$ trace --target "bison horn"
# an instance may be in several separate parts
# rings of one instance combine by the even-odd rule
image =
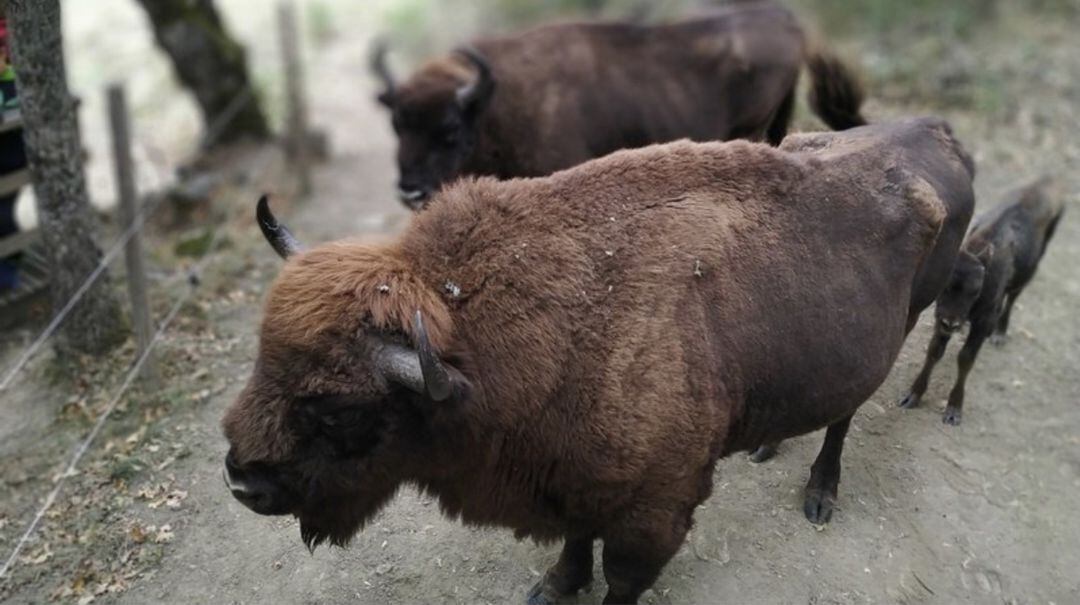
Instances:
[[[423,378],[427,393],[434,401],[443,401],[451,395],[451,383],[449,375],[441,360],[434,350],[428,338],[424,324],[421,311],[417,309],[414,320],[420,364]]]
[[[455,51],[469,61],[476,69],[477,74],[475,80],[458,88],[456,95],[458,103],[462,108],[468,108],[478,101],[485,99],[491,95],[495,85],[490,66],[486,59],[475,50],[468,47],[463,47]]]
[[[385,345],[380,351],[376,360],[376,366],[378,370],[386,379],[404,386],[417,393],[426,393],[423,376],[418,354],[415,350],[399,345]]]
[[[384,91],[379,96],[380,101],[389,105],[395,93],[396,86],[392,75],[386,61],[386,56],[388,49],[387,43],[383,40],[378,40],[373,44],[370,56],[370,66],[372,70],[382,83],[384,87]]]
[[[417,310],[414,320],[417,344],[417,351],[397,345],[390,345],[383,348],[379,355],[377,366],[385,377],[416,392],[425,394],[434,401],[439,402],[449,398],[453,390],[449,371],[435,352],[428,338],[420,310]]]
[[[259,226],[266,239],[277,253],[283,258],[287,258],[303,250],[303,246],[297,241],[288,228],[278,222],[269,207],[268,196],[264,194],[260,198],[257,204],[256,218]]]

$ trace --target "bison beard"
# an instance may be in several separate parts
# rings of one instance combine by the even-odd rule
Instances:
[[[466,180],[448,189],[393,243],[375,247],[340,241],[291,254],[267,298],[255,371],[222,423],[232,449],[225,468],[239,480],[256,467],[270,477],[234,494],[271,512],[283,509],[277,499],[302,486],[304,497],[295,507],[305,545],[344,544],[405,484],[437,497],[443,511],[469,524],[508,527],[519,537],[566,540],[561,558],[529,596],[533,603],[551,602],[585,587],[592,577],[592,542],[602,540],[608,602],[635,602],[684,542],[695,507],[709,495],[716,459],[760,444],[830,427],[807,486],[807,506],[829,511],[836,500],[844,433],[855,410],[884,382],[905,338],[911,313],[954,259],[973,207],[969,160],[943,121],[923,119],[787,138],[781,150],[755,143],[676,143],[617,153],[543,179]],[[283,248],[281,227],[266,231],[276,250]]]
[[[309,498],[305,500],[304,506],[296,516],[299,522],[301,538],[311,553],[321,544],[327,541],[332,545],[342,547],[347,546],[355,535],[392,499],[396,492],[391,491],[374,500],[359,505],[356,501],[356,492],[345,490],[326,490],[324,486],[319,486],[313,481],[309,489]]]

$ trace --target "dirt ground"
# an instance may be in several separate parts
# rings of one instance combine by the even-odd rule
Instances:
[[[1070,208],[1036,278],[1016,307],[1010,341],[1002,348],[986,346],[970,378],[963,426],[947,427],[939,419],[954,372],[956,343],[937,370],[922,408],[906,412],[895,405],[917,372],[930,331],[929,312],[914,332],[888,380],[857,414],[848,437],[838,509],[828,527],[814,528],[801,514],[801,492],[823,433],[786,442],[777,458],[757,467],[738,454],[719,463],[714,494],[697,512],[695,529],[644,601],[651,603],[1080,603],[1080,517],[1076,515],[1080,484],[1080,277],[1073,262],[1080,257],[1080,145],[1076,139],[1080,101],[1080,55],[1071,37],[1080,23],[1031,16],[997,23],[955,44],[926,69],[971,83],[973,100],[931,105],[903,80],[881,76],[881,47],[861,38],[837,39],[835,45],[868,71],[874,95],[866,110],[872,119],[931,111],[947,117],[978,162],[979,210],[994,204],[1004,192],[1046,172],[1055,175]],[[251,371],[262,290],[280,264],[245,218],[233,226],[228,247],[163,347],[167,387],[129,398],[63,492],[9,577],[0,580],[0,600],[6,603],[72,602],[311,603],[517,602],[557,556],[558,547],[517,542],[507,530],[470,528],[440,516],[436,504],[407,488],[347,549],[305,550],[295,521],[255,516],[232,498],[222,484],[220,470],[226,447],[217,423]],[[368,22],[321,45],[312,64],[312,116],[330,130],[335,155],[316,174],[314,196],[286,211],[294,231],[310,242],[346,236],[381,237],[399,230],[409,217],[393,197],[393,138],[364,71]],[[5,559],[76,442],[114,388],[124,359],[89,362],[79,383],[57,376],[48,357],[34,364],[14,395],[0,403],[0,553]],[[0,359],[4,368],[30,332],[5,334]],[[605,591],[600,573],[591,593],[579,596],[579,603],[598,603]],[[805,114],[801,126],[817,127]]]

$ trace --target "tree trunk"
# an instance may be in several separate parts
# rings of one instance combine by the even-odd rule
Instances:
[[[92,238],[92,223],[83,171],[80,140],[73,99],[67,87],[62,41],[59,0],[8,0],[7,16],[12,38],[11,52],[17,75],[27,157],[33,178],[43,239],[51,266],[51,296],[54,311],[60,311],[99,262],[102,254]],[[103,274],[75,307],[62,325],[60,349],[85,353],[102,353],[125,339],[123,319],[107,275]]]
[[[170,56],[179,79],[186,88],[193,93],[201,110],[209,139],[207,143],[210,147],[247,137],[262,141],[269,136],[269,128],[249,79],[244,48],[232,38],[225,28],[212,0],[138,0],[149,16],[158,45]]]

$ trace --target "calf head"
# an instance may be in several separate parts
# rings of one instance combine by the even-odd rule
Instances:
[[[423,313],[402,311],[388,301],[382,308],[364,301],[360,286],[341,278],[327,284],[325,271],[342,264],[344,256],[357,246],[329,245],[305,253],[286,228],[275,220],[263,198],[259,204],[259,223],[271,244],[283,256],[294,256],[271,289],[261,330],[259,352],[251,378],[222,421],[230,445],[223,476],[234,497],[255,512],[268,515],[294,514],[300,521],[302,538],[311,549],[325,540],[344,545],[390,498],[400,484],[430,461],[417,460],[424,443],[429,443],[429,415],[441,408],[456,405],[468,395],[468,381],[435,353]],[[386,287],[402,290],[404,298],[423,299],[414,286],[386,271]],[[446,331],[445,326],[432,326],[433,333]]]
[[[957,330],[968,320],[972,307],[981,295],[987,270],[994,251],[992,243],[984,242],[973,251],[967,245],[960,251],[948,283],[936,300],[935,317],[940,330],[951,333]]]
[[[372,54],[372,69],[382,82],[384,89],[377,99],[390,110],[393,127],[398,138],[399,196],[405,205],[414,210],[422,209],[430,196],[444,183],[458,176],[464,164],[473,152],[477,136],[477,121],[494,94],[495,82],[487,61],[477,52],[467,48],[456,50],[456,57],[435,61],[424,66],[403,83],[396,83],[385,61],[386,47],[379,43]]]

